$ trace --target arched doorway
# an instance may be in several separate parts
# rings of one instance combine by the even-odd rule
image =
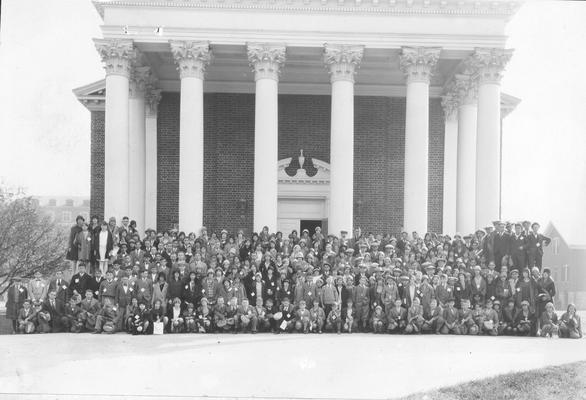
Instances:
[[[300,154],[296,156],[280,160],[278,164],[278,215],[277,228],[285,237],[293,230],[297,230],[299,234],[305,228],[309,229],[312,234],[316,226],[320,226],[323,232],[327,234],[327,218],[329,211],[330,165],[323,161],[304,156],[301,149]]]

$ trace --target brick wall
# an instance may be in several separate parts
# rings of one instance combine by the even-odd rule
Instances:
[[[405,98],[369,97],[355,97],[355,130],[354,193],[354,225],[364,231],[398,233],[402,225],[403,213],[404,153]]]
[[[212,93],[204,95],[204,225],[211,230],[227,229],[232,232],[242,228],[248,235],[252,228],[254,160],[254,94],[228,94]],[[367,97],[355,97],[355,171],[354,176],[355,200],[354,223],[366,231],[395,233],[401,230],[403,215],[405,102],[405,98]],[[330,138],[330,97],[313,95],[280,95],[279,100],[279,159],[294,156],[303,148],[306,157],[313,157],[329,162]],[[157,214],[159,230],[167,229],[178,220],[179,164],[179,110],[180,98],[178,93],[164,93],[159,106],[158,127],[158,195]],[[430,99],[429,148],[429,230],[441,232],[442,220],[442,202],[444,121],[439,99]],[[92,117],[92,213],[96,210],[103,211],[103,112]]]
[[[445,123],[440,99],[430,99],[429,114],[429,164],[428,179],[429,183],[428,192],[428,230],[437,233],[442,232],[443,228],[443,179],[444,137]]]
[[[163,93],[158,109],[157,128],[158,153],[157,156],[158,165],[157,172],[157,191],[157,230],[160,231],[170,229],[173,223],[178,222],[179,211],[178,206],[179,180],[179,121],[180,99],[179,93]]]
[[[91,161],[90,171],[91,175],[90,180],[90,191],[91,195],[90,202],[90,216],[97,215],[100,221],[104,219],[104,205],[105,159],[105,111],[91,111],[91,136],[90,163]]]

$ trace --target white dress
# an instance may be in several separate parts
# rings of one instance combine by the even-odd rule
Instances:
[[[107,247],[108,231],[100,231],[99,235],[99,244],[100,242],[99,249],[99,255],[100,261],[107,261],[108,259],[106,252],[107,252]]]

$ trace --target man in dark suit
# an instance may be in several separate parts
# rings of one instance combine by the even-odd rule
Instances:
[[[512,260],[514,268],[522,269],[526,267],[527,238],[520,223],[515,223],[515,232],[509,237],[510,241],[510,253]]]
[[[18,316],[19,312],[28,296],[28,292],[26,286],[22,282],[21,277],[14,277],[13,280],[13,285],[9,287],[7,292],[6,303],[6,318],[12,320],[13,333],[18,333]]]
[[[86,265],[82,263],[78,267],[78,273],[72,276],[68,289],[69,291],[69,297],[72,297],[75,293],[83,297],[85,294],[86,290],[90,288],[91,284],[92,277],[86,273]]]
[[[105,280],[102,276],[102,274],[101,270],[97,269],[96,270],[93,278],[89,280],[88,284],[88,288],[91,289],[94,295],[94,298],[98,299],[99,297],[99,290],[101,283]]]
[[[551,239],[545,236],[538,232],[540,227],[539,223],[535,222],[531,225],[531,231],[527,239],[527,247],[528,263],[529,269],[536,265],[541,272],[542,267],[543,247],[550,245]]]
[[[496,227],[496,230],[493,234],[493,248],[494,260],[496,269],[500,271],[501,266],[503,257],[509,253],[510,244],[509,243],[510,237],[505,231],[505,222],[499,221]]]
[[[49,324],[52,332],[61,332],[63,329],[62,319],[63,319],[65,312],[65,305],[61,300],[57,298],[57,294],[54,290],[49,292],[48,299],[44,302],[43,306],[43,310],[49,313],[50,317]]]
[[[67,304],[70,298],[69,293],[68,285],[67,281],[63,277],[63,271],[57,271],[54,279],[50,281],[49,286],[49,291],[55,291],[57,297],[63,304]]]

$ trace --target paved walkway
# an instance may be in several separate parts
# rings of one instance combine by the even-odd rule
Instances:
[[[339,335],[275,335],[269,334],[132,336],[121,333],[115,335],[65,334],[0,336],[0,398],[51,399],[100,399],[191,398],[198,397],[221,398],[264,398],[373,399],[392,398],[498,374],[572,362],[586,360],[586,340],[570,340],[531,338],[427,336],[396,336],[365,334]]]

